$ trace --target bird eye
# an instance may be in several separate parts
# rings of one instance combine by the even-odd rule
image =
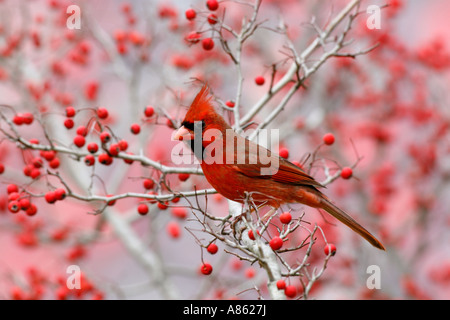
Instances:
[[[188,129],[192,131],[195,131],[196,128],[197,130],[201,128],[201,132],[202,131],[205,129],[206,125],[204,121],[196,121],[193,123],[194,122],[183,121],[181,125]]]
[[[181,124],[181,125],[190,130],[194,131],[194,123],[186,121],[183,121]]]

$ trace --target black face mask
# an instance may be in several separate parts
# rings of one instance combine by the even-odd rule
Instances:
[[[194,131],[194,138],[193,140],[189,140],[188,143],[191,149],[198,160],[203,160],[203,155],[205,148],[203,145],[203,140],[202,138],[205,125],[204,121],[196,121],[193,123],[184,121],[181,125],[188,129]]]

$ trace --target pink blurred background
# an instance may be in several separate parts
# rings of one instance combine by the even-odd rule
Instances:
[[[305,209],[308,221],[320,223],[329,241],[337,243],[338,251],[312,294],[316,299],[448,299],[450,295],[449,202],[450,138],[448,130],[450,118],[449,97],[450,33],[448,23],[450,2],[442,0],[391,1],[392,6],[382,11],[381,30],[365,30],[363,17],[355,25],[355,46],[368,45],[377,39],[387,39],[374,52],[356,59],[345,74],[336,61],[329,61],[308,82],[309,90],[299,92],[272,126],[286,132],[282,144],[290,150],[289,160],[299,161],[317,147],[323,134],[331,130],[337,136],[337,145],[324,151],[324,158],[333,158],[343,165],[350,165],[356,160],[352,140],[363,159],[355,169],[355,180],[339,179],[327,188],[327,194],[382,238],[388,247],[386,253],[373,249],[344,227],[327,224],[316,211],[293,205],[297,213]],[[48,112],[43,118],[57,140],[69,145],[74,134],[63,127],[64,107],[68,104],[80,109],[106,106],[111,114],[107,123],[119,137],[128,140],[131,151],[170,165],[170,152],[175,143],[169,140],[173,129],[167,126],[167,115],[179,122],[198,89],[190,80],[195,77],[208,81],[216,96],[224,101],[235,98],[236,70],[218,45],[209,53],[197,45],[187,46],[184,37],[192,30],[205,27],[204,22],[187,23],[183,12],[190,7],[205,13],[204,1],[107,1],[79,1],[83,17],[81,30],[68,31],[64,24],[68,1],[11,1],[0,1],[0,48],[7,46],[10,37],[23,31],[22,45],[9,57],[0,57],[0,103],[11,105],[19,111]],[[41,198],[35,199],[40,211],[35,217],[7,212],[6,185],[10,183],[26,185],[30,181],[22,175],[23,160],[30,156],[28,151],[22,152],[4,139],[0,145],[0,160],[7,169],[0,177],[0,298],[11,299],[18,286],[24,296],[51,299],[59,298],[58,291],[68,275],[65,271],[70,264],[78,265],[94,287],[80,298],[131,299],[160,299],[165,296],[157,289],[151,274],[124,246],[107,222],[96,232],[102,215],[87,214],[93,206],[70,198],[50,206]],[[176,288],[177,297],[193,299],[235,298],[237,293],[254,284],[264,286],[266,279],[260,269],[223,252],[214,256],[203,253],[203,258],[213,264],[215,271],[210,277],[198,275],[202,253],[192,234],[184,228],[200,228],[188,209],[188,220],[175,217],[171,209],[159,210],[154,204],[146,217],[136,214],[137,199],[123,199],[111,209],[129,225],[147,249],[164,263],[164,270]],[[326,2],[316,8],[311,1],[273,1],[263,1],[260,19],[268,18],[267,26],[275,27],[281,14],[299,51],[315,33],[306,24],[314,13],[322,24],[348,1]],[[245,52],[243,110],[247,110],[268,88],[254,86],[253,77],[260,74],[270,78],[270,64],[285,57],[280,51],[285,41],[278,33],[256,32]],[[129,166],[117,161],[110,167],[96,167],[95,185],[99,193],[145,192],[140,178],[151,176],[153,171],[136,163]],[[90,170],[66,156],[61,156],[61,173],[78,190],[84,190],[91,181]],[[126,54],[116,54],[120,49],[114,39],[118,30],[137,31],[149,41],[148,46],[128,45]],[[220,5],[228,24],[236,28],[249,8],[226,0]],[[193,175],[184,183],[171,174],[169,183],[177,190],[208,187],[203,177]],[[369,265],[381,266],[381,289],[369,290],[366,286]],[[219,217],[227,213],[227,202],[216,195],[208,197],[208,209]],[[44,139],[38,123],[19,129],[25,138]],[[142,110],[147,105],[153,105],[158,116],[149,121],[142,121]],[[44,278],[35,294],[30,280],[37,271]],[[320,238],[311,261],[317,264],[323,260]],[[415,109],[429,111],[433,116],[419,115],[415,125],[409,122]],[[171,221],[180,227],[181,235],[175,238],[166,230]],[[129,132],[129,125],[136,122],[142,123],[142,134],[134,135]],[[47,188],[45,179],[31,186],[38,195]],[[41,46],[32,45],[33,30],[41,36]],[[87,123],[88,110],[76,117],[78,124]],[[88,50],[86,63],[77,61],[79,51]],[[376,189],[384,187],[393,189],[378,199]],[[256,299],[256,292],[241,293],[237,298]],[[33,98],[32,86],[42,88],[40,99]],[[370,4],[383,5],[384,1],[363,1],[362,8]],[[439,137],[433,133],[441,123],[444,133]],[[392,103],[393,115],[386,111],[386,100]],[[256,117],[256,123],[267,115],[267,108]],[[333,80],[337,80],[338,92],[331,90]],[[61,232],[65,238],[58,242],[55,232]],[[248,277],[249,267],[256,271],[255,277]],[[101,32],[95,40],[89,31]],[[281,64],[280,75],[288,67]],[[209,236],[195,233],[201,240]],[[183,199],[176,206],[188,205]],[[439,58],[443,65],[433,65]],[[425,166],[430,172],[420,173]]]

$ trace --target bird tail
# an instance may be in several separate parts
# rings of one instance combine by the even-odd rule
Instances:
[[[334,217],[346,225],[365,239],[371,244],[378,249],[385,250],[385,248],[379,240],[378,240],[369,232],[351,217],[346,213],[335,205],[325,198],[321,196],[321,203],[320,207],[326,211]]]

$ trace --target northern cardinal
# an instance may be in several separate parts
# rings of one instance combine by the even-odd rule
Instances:
[[[221,194],[228,199],[242,203],[251,195],[251,201],[257,205],[268,205],[275,209],[279,208],[282,203],[301,203],[311,207],[323,209],[356,232],[377,248],[385,250],[384,246],[369,232],[351,217],[332,203],[319,189],[322,185],[295,165],[253,142],[236,133],[214,109],[208,87],[205,85],[196,96],[183,120],[181,127],[172,135],[172,140],[188,140],[195,155],[201,162],[201,167],[208,182]],[[262,161],[261,155],[266,155],[270,161]],[[277,165],[274,170],[269,168],[268,163]],[[195,135],[201,134],[201,138]]]

